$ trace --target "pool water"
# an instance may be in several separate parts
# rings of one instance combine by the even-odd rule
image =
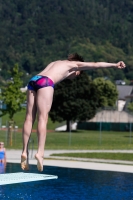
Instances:
[[[0,185],[0,200],[5,200],[9,199],[13,200],[17,200],[21,199],[26,200],[80,200],[133,200],[133,174],[131,173],[112,172],[104,171],[89,170],[81,169],[68,168],[54,167],[45,166],[44,171],[41,173],[46,174],[57,175],[58,179],[31,182],[15,184],[5,185]],[[6,173],[22,172],[20,168],[20,164],[14,164],[8,163],[6,167]],[[31,165],[30,173],[38,173],[35,165]]]

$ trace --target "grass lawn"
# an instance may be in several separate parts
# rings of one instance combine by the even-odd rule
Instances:
[[[24,127],[23,126],[24,121],[25,117],[26,110],[21,110],[23,111],[16,113],[18,114],[14,115],[14,119],[16,126],[18,126],[20,128]],[[49,119],[48,122],[48,124],[47,128],[51,130],[53,130],[60,124],[58,122],[54,123]],[[8,115],[6,115],[2,117],[2,125],[6,125],[9,119],[8,120]],[[37,125],[37,124],[36,121],[33,127],[35,130]]]
[[[97,159],[116,160],[122,160],[129,161],[133,161],[133,154],[131,153],[103,153],[99,152],[101,153],[72,153],[56,154],[52,154],[51,156],[71,157],[82,158],[93,158]]]
[[[53,123],[49,118],[48,126],[48,130],[54,130],[52,131],[47,133],[47,135],[45,149],[58,149],[85,150],[111,150],[115,149],[128,150],[133,150],[133,133],[127,132],[104,131],[100,132],[101,131],[92,131],[78,130],[75,132],[68,133],[66,132],[55,132],[54,129],[60,124],[58,123]],[[117,159],[132,160],[132,154],[116,154],[108,153],[102,154],[104,153],[97,153],[85,154],[81,153],[83,154],[65,155],[67,156],[97,158],[105,158],[112,159],[112,157]],[[4,142],[5,142],[5,147],[8,149],[22,149],[22,133],[20,132],[14,132],[12,135],[12,146],[7,146],[7,131],[2,131],[1,129],[0,134],[0,140]],[[21,112],[16,114],[15,118],[16,125],[20,128],[22,128],[24,120],[25,115],[25,111],[21,111]],[[30,149],[33,144],[33,149],[37,149],[37,138],[36,133],[33,132],[31,135]],[[8,116],[4,116],[3,118],[2,116],[2,125],[6,125],[6,124],[8,120]],[[36,122],[33,128],[36,129]]]
[[[100,150],[115,149],[133,149],[133,138],[131,137],[130,136],[129,132],[107,132],[105,131],[100,134],[98,131],[89,131],[79,130],[76,132],[69,133],[65,132],[48,132],[47,135],[45,148],[48,149],[59,149],[86,150],[95,150],[102,149]],[[12,136],[13,139],[12,146],[9,147],[7,145],[6,148],[19,149],[23,148],[22,147],[22,136],[21,132],[14,132]],[[0,140],[4,141],[6,145],[7,137],[7,132],[5,131],[0,131]],[[37,138],[36,133],[32,133],[31,136],[31,141],[34,141],[34,147],[36,150],[37,146]]]

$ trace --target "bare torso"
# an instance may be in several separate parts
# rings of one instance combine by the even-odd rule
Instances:
[[[96,62],[88,62],[72,61],[64,60],[60,60],[58,61],[52,62],[41,72],[37,75],[41,75],[49,77],[54,83],[55,84],[67,78],[71,78],[75,77],[80,74],[80,71],[92,69],[103,68],[111,68],[109,67],[117,68],[121,68],[119,69],[125,68],[125,64],[121,61],[117,63],[112,63],[100,62],[94,63]]]
[[[76,64],[76,62],[69,61],[67,60],[62,60],[64,61],[58,60],[60,61],[56,61],[51,63],[42,71],[37,75],[41,75],[46,76],[52,79],[55,84],[63,80],[76,71],[77,71],[78,67]]]

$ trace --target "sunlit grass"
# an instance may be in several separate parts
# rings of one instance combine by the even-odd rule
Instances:
[[[22,110],[22,111],[15,114],[14,117],[15,125],[19,127],[17,128],[22,128],[23,126],[24,121],[25,117],[26,110]],[[54,123],[52,122],[50,118],[49,117],[47,128],[50,130],[55,130],[55,128],[60,124],[58,122]],[[6,115],[1,118],[2,124],[3,125],[5,125],[6,126],[9,120],[9,119],[8,115]],[[35,130],[37,126],[37,124],[36,120],[35,123],[33,127]]]
[[[53,123],[49,118],[48,124],[48,128],[46,129],[50,130],[47,133],[45,149],[49,149],[62,150],[64,149],[69,150],[110,150],[116,149],[117,150],[133,150],[133,136],[132,132],[126,132],[104,131],[96,131],[78,130],[74,132],[55,132],[54,129],[60,125],[59,123]],[[132,161],[133,159],[133,158],[132,154],[121,153],[79,153],[81,154],[73,153],[75,154],[71,154],[59,155],[62,156],[78,157],[85,158],[96,158],[107,159],[128,160]],[[12,135],[12,143],[9,145],[7,145],[7,131],[5,130],[6,131],[1,130],[0,133],[0,140],[4,142],[7,149],[22,149],[22,135],[21,131],[14,132]],[[25,110],[23,110],[15,115],[14,119],[19,129],[21,129],[23,125],[25,116]],[[31,135],[29,147],[35,149],[37,149],[37,135],[34,131]],[[8,121],[8,116],[4,116],[3,118],[2,116],[2,125],[6,125]],[[33,128],[34,129],[36,129],[36,122]]]
[[[127,149],[133,149],[133,139],[130,135],[129,132],[109,132],[103,131],[101,134],[97,131],[87,131],[79,130],[76,132],[70,132],[72,133],[64,132],[49,132],[47,133],[45,149],[70,149],[81,150],[96,150],[100,149],[101,150],[105,150],[110,149],[108,150],[117,149],[122,149],[120,150]],[[7,148],[20,149],[22,148],[22,133],[20,132],[14,132],[12,136],[13,139],[12,146],[7,146]],[[36,150],[37,146],[37,135],[34,131],[31,135],[31,142]],[[0,131],[0,136],[1,140],[5,141],[5,146],[7,142],[7,131]]]
[[[99,159],[114,160],[122,160],[129,161],[133,161],[133,154],[131,153],[107,153],[109,152],[105,153],[101,153],[102,152],[98,153],[72,153],[56,154],[52,154],[51,156],[69,157],[72,158],[70,157],[81,158],[86,158],[90,159],[88,158],[92,159],[91,158],[95,159]]]

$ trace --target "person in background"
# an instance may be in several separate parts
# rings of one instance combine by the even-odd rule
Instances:
[[[121,69],[125,68],[125,65],[123,61],[117,62],[119,63],[96,62],[84,62],[84,60],[81,56],[76,53],[74,54],[70,54],[66,60],[60,60],[54,61],[47,65],[45,69],[35,76],[31,78],[28,84],[27,99],[27,108],[25,121],[24,123],[22,135],[23,139],[23,148],[21,156],[21,167],[24,171],[29,169],[28,158],[28,144],[30,137],[33,125],[37,115],[38,124],[37,125],[38,147],[35,157],[37,161],[37,167],[39,171],[43,171],[44,148],[45,145],[48,116],[52,104],[54,91],[54,85],[68,78],[68,79],[72,79],[80,75],[81,72],[85,70],[93,69],[97,69],[102,68],[100,69],[108,68]]]
[[[6,149],[4,147],[4,142],[0,142],[0,163],[6,163]]]
[[[4,142],[0,142],[0,173],[4,173],[5,172],[6,164],[6,150],[4,146]]]

